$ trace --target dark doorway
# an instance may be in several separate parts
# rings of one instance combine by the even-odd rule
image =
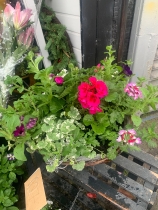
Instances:
[[[116,52],[117,61],[126,60],[127,56],[131,30],[133,19],[135,4],[135,0],[80,0],[81,8],[81,28],[82,50],[82,54],[83,58],[82,63],[82,67],[87,68],[96,65],[105,57],[104,53],[106,45],[112,45]]]

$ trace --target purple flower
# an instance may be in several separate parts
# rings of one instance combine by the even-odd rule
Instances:
[[[15,137],[22,136],[24,136],[25,132],[25,129],[23,124],[21,124],[21,125],[16,127],[16,129],[13,133]]]
[[[7,154],[7,157],[9,161],[14,160],[15,160],[15,158],[13,154]]]
[[[129,66],[127,65],[123,65],[123,73],[127,76],[131,76],[132,74],[132,72]]]
[[[29,129],[33,128],[36,124],[37,120],[37,118],[30,118],[28,124],[27,122],[26,128]]]
[[[142,98],[142,92],[140,91],[138,86],[134,83],[128,83],[125,88],[124,91],[126,93],[131,97],[133,97],[134,100],[139,99],[137,98]]]
[[[55,81],[57,85],[62,85],[64,81],[63,77],[59,76],[57,76],[54,78],[54,82]]]

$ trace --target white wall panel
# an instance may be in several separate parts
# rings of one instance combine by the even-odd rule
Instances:
[[[47,5],[51,7],[51,9],[52,7],[54,11],[57,12],[68,14],[80,16],[80,0],[46,0]]]
[[[52,9],[55,13],[57,18],[58,18],[61,23],[61,24],[65,26],[68,34],[70,38],[73,48],[77,60],[80,68],[82,63],[81,48],[81,32],[80,13],[80,0],[47,0],[45,1],[48,6],[52,8]]]
[[[75,33],[76,32],[67,31],[70,38],[72,44],[74,48],[81,49],[81,34]]]
[[[82,63],[81,59],[82,61],[81,56],[80,50],[79,50],[75,48],[73,48],[73,50],[74,52],[78,63]]]
[[[79,33],[80,35],[80,17],[76,16],[68,15],[66,14],[56,13],[56,16],[63,25],[66,26],[67,30],[68,30]]]

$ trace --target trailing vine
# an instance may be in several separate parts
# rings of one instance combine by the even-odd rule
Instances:
[[[46,43],[46,49],[48,50],[49,56],[48,58],[51,62],[54,67],[54,73],[57,73],[64,68],[68,68],[67,67],[69,63],[73,63],[74,65],[78,65],[77,64],[72,48],[71,43],[68,36],[66,32],[66,28],[62,25],[56,17],[55,14],[51,8],[47,6],[43,3],[42,6],[39,17],[44,35]]]

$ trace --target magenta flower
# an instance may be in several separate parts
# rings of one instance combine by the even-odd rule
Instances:
[[[55,81],[57,85],[62,85],[64,81],[64,78],[60,76],[56,76],[54,79],[54,81]]]
[[[27,123],[26,128],[29,129],[33,128],[36,124],[37,122],[37,118],[30,118],[29,122]]]
[[[100,105],[100,99],[97,95],[92,92],[88,92],[87,95],[87,106],[90,107],[96,107]]]
[[[134,129],[131,129],[127,130],[120,130],[119,132],[119,136],[116,141],[120,142],[124,142],[122,143],[132,145],[137,144],[141,144],[141,139],[137,137],[136,136],[136,131]]]
[[[21,11],[21,6],[19,2],[17,2],[15,8],[14,14],[13,17],[13,21],[14,27],[18,30],[19,30],[25,27],[25,25],[26,27],[32,14],[31,12],[33,11],[30,9],[25,9]]]
[[[89,92],[91,87],[90,84],[86,83],[87,82],[82,82],[81,85],[78,86],[79,94],[80,97],[82,98],[86,97],[88,92]]]
[[[33,40],[34,33],[34,29],[31,27],[30,27],[26,29],[26,31],[21,32],[18,38],[18,43],[19,45],[23,45],[27,47],[26,48],[27,50],[30,46]]]
[[[106,84],[102,81],[98,80],[93,76],[94,77],[90,77],[89,80],[90,83],[86,83],[86,82],[81,83],[78,87],[78,100],[83,108],[88,109],[90,114],[95,114],[99,112],[102,112],[102,110],[99,106],[101,102],[101,98],[102,98],[108,95],[108,88]]]
[[[90,81],[92,85],[91,86],[92,92],[96,94],[99,98],[102,98],[108,95],[108,89],[107,85],[102,81],[100,80],[96,81],[98,80],[94,77],[90,77],[89,80]]]
[[[16,127],[16,129],[13,133],[15,137],[22,136],[26,135],[25,134],[25,129],[23,124],[21,124],[21,125]]]
[[[125,88],[124,91],[125,92],[131,97],[133,97],[134,101],[135,100],[139,98],[142,98],[142,92],[140,91],[138,86],[134,83],[128,83]]]
[[[91,114],[95,114],[103,111],[99,106],[97,107],[90,107],[89,110],[90,115]]]

